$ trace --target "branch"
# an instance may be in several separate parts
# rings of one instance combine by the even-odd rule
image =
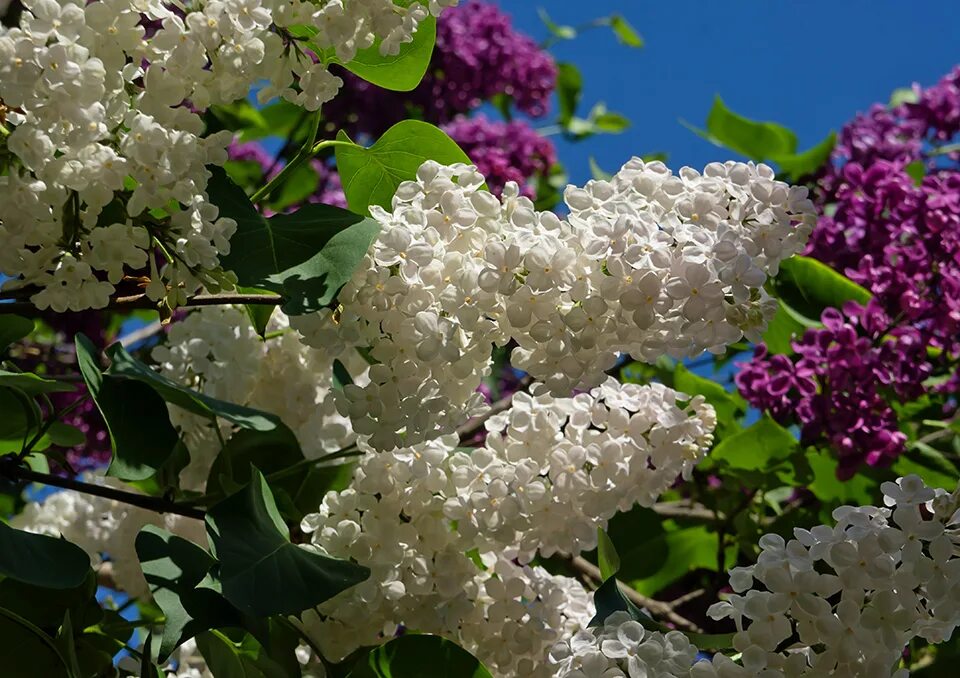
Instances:
[[[456,430],[461,442],[467,441],[475,435],[483,428],[486,421],[497,414],[508,409],[512,405],[513,394],[502,398],[491,404],[488,410],[481,415],[470,420]],[[533,378],[528,375],[521,379],[514,393],[526,391],[533,384]]]
[[[0,475],[14,481],[24,480],[48,485],[114,500],[163,514],[170,513],[201,520],[205,517],[204,511],[184,506],[165,498],[150,496],[89,483],[45,473],[37,472],[19,465],[14,457],[0,458]]]
[[[660,516],[676,518],[685,518],[698,520],[711,521],[717,520],[719,514],[719,519],[723,520],[723,513],[716,514],[712,511],[701,504],[694,503],[684,500],[679,501],[667,502],[660,502],[653,505],[652,509]]]
[[[196,307],[226,305],[280,305],[284,300],[282,296],[274,294],[228,294],[198,294],[188,299],[182,307]],[[153,309],[158,308],[158,303],[150,299],[144,294],[119,297],[112,299],[106,309],[117,310]],[[11,297],[0,297],[0,314],[13,313],[24,315],[29,314],[35,315],[40,312],[33,303],[26,301],[5,301]]]
[[[696,633],[703,633],[702,629],[690,620],[675,612],[673,604],[660,601],[644,596],[623,582],[617,581],[619,587],[623,594],[636,605],[649,611],[652,616],[664,619],[672,623],[681,629]],[[573,568],[586,577],[599,583],[604,582],[599,568],[580,556],[575,556],[569,561]]]

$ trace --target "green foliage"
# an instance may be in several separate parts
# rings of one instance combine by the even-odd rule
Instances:
[[[471,654],[454,643],[439,636],[420,634],[407,634],[374,648],[348,673],[348,678],[491,678],[491,673]]]
[[[391,127],[369,148],[344,143],[336,147],[336,161],[349,208],[357,214],[367,214],[371,205],[377,205],[389,210],[397,187],[404,181],[415,180],[417,170],[427,160],[433,160],[441,164],[470,163],[471,161],[455,142],[440,129],[427,123],[413,120],[405,120]],[[351,142],[342,130],[337,137],[340,142]]]
[[[841,308],[846,301],[855,301],[863,305],[869,302],[872,296],[869,291],[817,260],[802,256],[794,256],[781,263],[779,273],[773,283],[778,296],[788,305],[807,318],[818,318],[826,307]]]
[[[38,395],[42,393],[65,392],[73,391],[74,387],[68,383],[43,378],[35,374],[14,372],[0,369],[0,387],[17,389],[29,395]]]
[[[917,474],[930,487],[941,488],[951,492],[957,487],[960,479],[960,472],[957,468],[943,453],[929,445],[921,442],[908,443],[907,450],[899,456],[892,469],[896,476],[905,476],[909,474]]]
[[[178,434],[170,422],[163,398],[146,384],[103,373],[98,366],[97,351],[91,342],[84,335],[77,335],[75,339],[78,366],[86,385],[106,424],[111,441],[112,459],[106,474],[125,480],[143,480],[152,476],[170,459],[178,442]]]
[[[621,44],[634,48],[642,48],[644,45],[644,41],[637,31],[632,27],[622,15],[614,14],[609,17],[609,24],[614,34]]]
[[[355,564],[326,557],[300,548],[289,541],[289,530],[281,518],[272,494],[262,474],[254,468],[251,481],[245,488],[210,508],[206,520],[212,550],[220,563],[219,575],[224,597],[240,610],[260,617],[278,614],[295,614],[313,607],[366,579],[369,575],[369,569]]]
[[[118,342],[108,347],[105,353],[112,363],[106,374],[140,382],[147,385],[166,401],[193,413],[211,420],[219,417],[241,428],[248,428],[260,431],[269,431],[283,425],[276,416],[254,409],[216,399],[185,387],[162,375],[131,356]]]
[[[79,678],[63,656],[54,639],[26,619],[0,606],[0,636],[4,650],[2,655],[3,663],[3,674],[5,678],[36,678],[40,676],[63,676],[67,678]]]
[[[84,581],[90,570],[90,560],[86,553],[77,546],[64,540],[45,535],[29,533],[12,527],[0,520],[0,575],[34,586],[61,590],[78,588]]]
[[[625,595],[621,589],[621,585],[615,577],[608,577],[594,593],[594,600],[596,613],[589,623],[591,627],[601,625],[614,612],[623,611],[628,612],[632,618],[638,621],[646,628],[656,628],[655,622],[651,619],[631,601]]]
[[[810,328],[819,327],[820,323],[807,318],[796,311],[782,299],[777,299],[778,308],[774,317],[768,325],[767,329],[762,338],[770,354],[778,354],[791,355],[794,353],[792,342],[802,337],[806,330]]]
[[[352,73],[369,82],[385,89],[397,91],[409,91],[414,89],[421,81],[429,65],[436,40],[436,17],[430,16],[420,22],[411,42],[401,44],[397,55],[380,55],[380,40],[376,41],[371,47],[359,50],[352,60],[344,62],[338,59],[333,49],[322,49],[308,40],[306,46],[316,53],[325,63],[339,63]],[[289,30],[295,37],[312,38],[318,32],[313,26],[296,26]],[[397,4],[406,6],[411,4],[414,0],[398,0]]]
[[[803,454],[812,472],[812,481],[805,486],[828,508],[843,504],[858,505],[869,505],[876,499],[878,483],[874,479],[862,473],[845,480],[838,479],[836,474],[839,463],[830,451],[821,451],[809,449]]]
[[[548,46],[556,41],[565,40],[574,40],[580,33],[593,28],[608,26],[619,43],[632,48],[641,48],[645,45],[643,39],[622,15],[614,14],[592,20],[581,26],[577,27],[566,25],[559,25],[552,20],[545,10],[541,6],[538,10],[539,17],[553,38],[544,45]]]
[[[586,118],[577,117],[576,113],[582,97],[583,78],[578,68],[572,64],[563,62],[558,64],[557,95],[559,106],[558,119],[560,126],[570,139],[579,141],[601,133],[620,134],[630,126],[630,120],[620,113],[608,111],[604,103],[599,102],[593,106]]]
[[[715,408],[718,420],[718,426],[724,433],[738,428],[737,419],[744,414],[747,408],[746,403],[740,395],[734,392],[729,392],[720,384],[690,371],[682,363],[678,363],[675,368],[673,378],[673,388],[681,392],[692,396],[701,395]]]
[[[605,580],[616,575],[620,568],[620,559],[615,546],[609,536],[603,529],[598,527],[598,563],[602,578]]]
[[[574,116],[579,105],[582,93],[583,80],[579,69],[571,63],[562,62],[557,65],[558,69],[557,84],[557,95],[559,106],[559,120],[561,125],[566,127]]]
[[[196,637],[197,646],[207,663],[208,668],[215,678],[293,678],[294,674],[270,656],[268,650],[250,634],[243,634],[239,641],[235,641],[219,630],[209,630]],[[288,651],[292,657],[295,645]]]
[[[797,153],[797,137],[790,129],[776,123],[755,121],[731,111],[724,103],[720,96],[716,96],[707,120],[705,130],[686,125],[693,131],[716,145],[725,147],[756,161],[771,161],[779,165],[781,171],[794,180],[813,173],[827,161],[836,141],[836,135],[832,132],[823,140],[806,151]]]
[[[379,232],[378,223],[336,207],[318,204],[306,205],[291,214],[278,214],[268,218],[258,212],[244,192],[221,171],[216,170],[208,186],[208,194],[222,215],[236,220],[238,228],[231,240],[231,253],[222,259],[223,267],[236,273],[240,285],[274,292],[285,296],[284,312],[294,315],[315,311],[329,304],[342,286],[351,276]]]
[[[195,544],[149,524],[141,530],[136,539],[136,550],[146,579],[152,590],[155,601],[165,615],[163,634],[159,650],[159,657],[165,660],[174,649],[197,634],[208,629],[223,626],[235,626],[241,623],[241,614],[213,588],[199,586],[217,563],[212,556]]]
[[[751,471],[768,471],[789,458],[798,449],[798,443],[795,437],[765,413],[758,421],[746,429],[726,437],[711,451],[710,458],[716,462],[721,462],[730,468]]]
[[[32,320],[13,314],[0,314],[0,353],[2,353],[13,343],[29,335],[34,330],[34,324]]]

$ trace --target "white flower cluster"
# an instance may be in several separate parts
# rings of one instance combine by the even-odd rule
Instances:
[[[619,385],[613,380],[590,393],[562,400],[518,394],[509,413],[492,419],[487,447],[456,452],[457,436],[448,436],[410,448],[368,454],[359,465],[349,489],[327,495],[317,514],[306,517],[302,526],[316,548],[333,557],[352,559],[371,568],[371,578],[321,606],[317,615],[308,615],[308,627],[326,654],[338,659],[361,645],[387,641],[399,626],[442,634],[471,650],[501,676],[550,676],[543,659],[550,646],[585,625],[593,613],[589,596],[580,584],[527,565],[535,553],[576,553],[595,546],[597,530],[616,510],[629,508],[635,501],[649,503],[702,456],[711,439],[715,413],[698,398],[684,408],[677,403],[678,394],[662,386]],[[481,568],[466,554],[473,552],[485,568]]]
[[[723,654],[693,664],[697,652],[678,634],[650,634],[623,612],[611,615],[600,629],[580,633],[554,647],[549,658],[558,669],[557,678],[613,677],[708,678],[780,678],[832,676],[904,678],[908,672],[898,667],[909,640],[919,637],[933,644],[948,641],[960,623],[960,488],[952,494],[927,487],[919,477],[911,475],[882,485],[885,508],[844,506],[834,511],[835,527],[795,528],[795,538],[789,541],[772,534],[760,539],[761,552],[755,565],[731,569],[729,582],[736,593],[708,610],[713,619],[733,618],[737,628],[732,645],[740,653],[739,664]]]
[[[218,216],[218,209],[206,201],[207,164],[223,165],[231,134],[225,131],[202,138],[203,126],[198,110],[243,99],[258,82],[270,80],[258,93],[263,101],[278,94],[313,111],[335,95],[341,83],[295,41],[287,29],[300,23],[314,27],[317,41],[345,60],[379,38],[383,53],[395,53],[429,11],[417,2],[403,8],[389,0],[212,0],[190,4],[189,10],[172,9],[159,0],[25,0],[19,27],[0,30],[0,110],[14,130],[4,129],[6,147],[18,161],[0,179],[0,272],[12,279],[5,284],[43,288],[31,298],[38,307],[58,311],[103,308],[125,273],[137,275],[150,299],[178,302],[202,285],[215,290],[236,280],[218,268],[220,255],[227,254],[236,222]],[[429,10],[436,14],[456,0],[431,0]],[[116,209],[103,210],[123,191]]]
[[[491,346],[516,342],[511,363],[541,381],[556,396],[599,385],[621,352],[651,362],[665,353],[680,359],[706,350],[719,351],[744,336],[757,341],[776,306],[761,287],[783,259],[800,251],[815,219],[806,190],[776,181],[769,166],[740,163],[710,164],[702,174],[686,167],[675,177],[661,162],[647,163],[635,158],[609,181],[590,181],[583,189],[570,187],[564,195],[571,214],[566,221],[549,212],[540,212],[510,184],[500,200],[482,188],[483,178],[470,166],[424,163],[415,180],[398,187],[391,212],[374,207],[371,212],[383,228],[365,261],[339,295],[340,308],[293,320],[307,343],[340,352],[367,346],[378,363],[370,370],[371,384],[346,391],[337,405],[378,450],[413,444],[451,430],[482,407],[476,388],[490,368]]]
[[[149,597],[149,588],[141,570],[135,547],[136,536],[145,525],[154,525],[203,546],[207,543],[205,527],[202,521],[171,514],[161,514],[142,508],[97,496],[65,490],[51,493],[43,501],[28,503],[24,510],[10,521],[12,526],[30,532],[64,538],[80,547],[90,556],[92,566],[97,567],[103,562],[104,555],[109,557],[113,579],[119,589],[134,597]],[[83,481],[135,492],[132,487],[114,479],[85,474]]]
[[[153,350],[153,356],[165,376],[212,397],[256,408],[277,415],[295,434],[306,457],[313,459],[349,446],[355,439],[348,420],[337,413],[332,393],[332,359],[321,351],[304,346],[288,328],[288,319],[279,310],[275,311],[267,328],[270,338],[265,341],[258,336],[243,308],[220,306],[195,310],[171,326],[166,341]],[[183,489],[202,491],[211,467],[220,450],[219,437],[209,421],[171,404],[169,410],[171,421],[184,435],[191,459],[179,478]],[[355,351],[350,360],[343,358],[359,383],[363,383],[366,363]],[[223,430],[221,434],[228,438],[231,431]]]
[[[714,618],[732,617],[738,629],[733,645],[742,655],[742,673],[723,672],[703,675],[866,676],[906,675],[896,669],[906,644],[916,636],[934,644],[948,640],[960,623],[960,517],[957,494],[928,488],[919,477],[911,475],[882,485],[885,507],[841,507],[832,513],[837,525],[795,530],[795,538],[787,542],[773,534],[760,540],[762,550],[755,565],[731,570],[730,584],[737,593],[709,610]]]
[[[627,511],[636,504],[650,506],[680,477],[688,478],[694,466],[704,457],[711,444],[717,416],[701,395],[683,403],[686,397],[660,384],[645,385],[621,384],[611,378],[602,386],[571,398],[555,399],[548,395],[532,396],[516,393],[511,408],[487,421],[488,435],[483,449],[455,453],[448,462],[457,494],[448,497],[444,506],[446,518],[456,521],[459,534],[476,539],[475,549],[501,553],[507,558],[529,563],[537,552],[547,557],[556,553],[575,554],[597,547],[597,527],[604,527],[617,511]]]
[[[665,634],[646,630],[626,612],[614,612],[597,628],[581,630],[570,639],[556,644],[549,653],[549,662],[558,678],[671,678],[689,675],[698,651],[681,631],[670,631]]]

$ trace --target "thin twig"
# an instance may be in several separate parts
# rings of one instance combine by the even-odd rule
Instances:
[[[698,520],[713,521],[717,519],[717,514],[700,504],[691,503],[687,501],[676,501],[674,502],[662,502],[655,504],[652,508],[659,515],[664,517],[679,518],[686,518]],[[723,519],[723,514],[719,513],[720,519]]]
[[[282,304],[284,300],[282,296],[274,294],[201,294],[190,297],[182,307],[197,307],[227,305],[277,305]],[[117,297],[111,300],[106,309],[119,310],[152,309],[158,309],[157,302],[150,299],[144,294]],[[28,301],[7,301],[5,297],[0,297],[0,314],[7,314],[36,315],[40,313],[34,304]]]
[[[159,333],[164,329],[164,325],[160,321],[156,321],[130,332],[119,339],[118,343],[125,348],[129,348],[132,346],[151,338],[155,335]]]
[[[457,434],[462,442],[470,440],[474,436],[483,428],[486,421],[492,417],[510,408],[511,406],[514,393],[526,391],[533,384],[533,378],[528,375],[521,379],[516,389],[513,393],[498,400],[490,405],[488,410],[483,414],[468,421],[457,429]]]
[[[680,607],[704,595],[708,591],[704,588],[700,588],[684,594],[667,603],[671,609],[675,610]]]
[[[636,605],[647,610],[652,616],[661,618],[674,624],[679,628],[696,633],[700,633],[704,631],[692,621],[679,614],[673,609],[673,605],[644,596],[621,581],[617,581],[620,589],[628,599]],[[600,569],[595,565],[580,556],[575,556],[569,560],[573,568],[590,579],[602,584],[603,578]]]
[[[0,475],[14,481],[21,480],[40,483],[114,500],[163,514],[170,513],[201,520],[205,517],[204,511],[184,506],[165,498],[150,496],[89,483],[45,473],[37,472],[19,465],[14,457],[0,458]]]

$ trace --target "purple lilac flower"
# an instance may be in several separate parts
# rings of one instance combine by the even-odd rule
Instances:
[[[444,126],[444,130],[456,141],[486,179],[491,192],[499,196],[508,180],[520,184],[522,193],[528,197],[535,197],[534,187],[529,181],[534,177],[543,176],[556,161],[556,151],[551,141],[541,136],[525,122],[520,121],[504,122],[488,120],[485,116],[479,115],[473,118],[460,118]]]
[[[551,56],[539,47],[532,38],[513,29],[510,17],[494,5],[478,2],[468,2],[444,12],[438,22],[436,46],[426,74],[418,87],[410,92],[390,92],[365,82],[340,68],[336,74],[346,82],[339,95],[324,107],[325,131],[331,134],[342,128],[352,135],[379,136],[396,122],[412,116],[437,124],[450,122],[459,115],[470,111],[495,95],[502,94],[511,98],[518,109],[529,116],[540,117],[547,112],[551,95],[556,86],[557,68]]]
[[[814,194],[824,212],[808,246],[808,254],[834,267],[871,291],[874,298],[866,308],[848,303],[841,312],[831,308],[823,314],[824,329],[809,330],[794,347],[799,357],[768,356],[763,346],[736,378],[738,386],[749,402],[782,421],[798,420],[806,443],[826,439],[840,458],[839,476],[848,478],[861,462],[876,466],[888,465],[903,451],[905,440],[889,402],[914,400],[927,392],[948,395],[945,415],[957,409],[954,396],[960,388],[953,361],[960,355],[960,163],[960,154],[937,150],[960,134],[960,66],[927,91],[914,86],[915,101],[890,108],[878,105],[849,123],[841,133],[831,162],[823,169]],[[926,172],[919,184],[910,173],[908,165],[920,162]],[[922,383],[932,375],[945,375],[948,379],[928,389]]]

